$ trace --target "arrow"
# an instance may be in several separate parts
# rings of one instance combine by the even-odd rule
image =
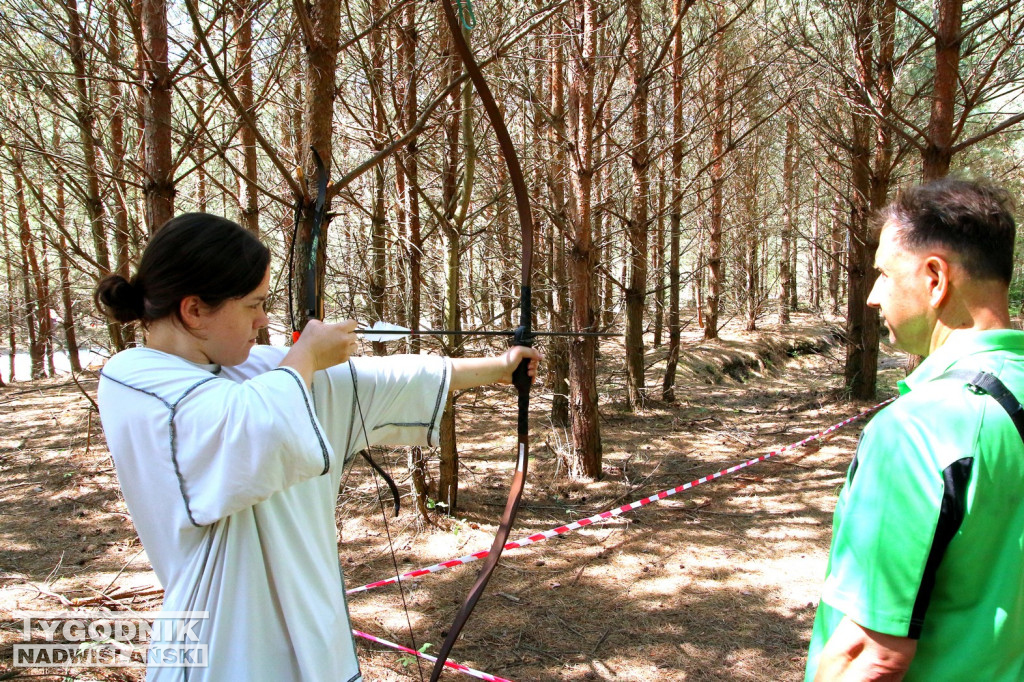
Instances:
[[[514,337],[517,333],[513,330],[481,330],[477,331],[451,330],[414,330],[394,324],[382,322],[376,322],[370,327],[358,328],[354,331],[366,340],[373,342],[384,342],[396,340],[410,336],[442,336],[449,335],[472,336],[493,336]],[[623,337],[622,333],[590,332],[558,332],[530,331],[530,337],[551,337],[568,336]]]

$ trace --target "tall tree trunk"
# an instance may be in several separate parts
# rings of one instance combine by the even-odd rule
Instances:
[[[891,99],[894,83],[895,24],[896,8],[895,0],[878,0],[878,8],[877,31],[879,38],[876,85],[874,104],[884,122],[891,120],[893,113]],[[876,124],[874,154],[870,202],[870,209],[873,213],[882,209],[887,203],[893,168],[893,140],[890,126],[882,122]]]
[[[553,311],[552,319],[564,329],[571,310],[566,274],[565,236],[568,232],[568,210],[566,202],[566,185],[568,174],[565,98],[565,66],[564,41],[561,35],[555,34],[550,37],[550,113],[551,121],[549,133],[550,162],[548,166],[551,203],[551,228],[550,233],[553,285]],[[571,424],[569,409],[569,340],[564,337],[553,337],[551,341],[548,363],[551,388],[553,394],[551,417],[553,425],[564,429]]]
[[[376,165],[373,171],[370,248],[371,258],[368,292],[372,313],[376,320],[384,321],[388,318],[386,301],[387,255],[386,233],[387,227],[386,194],[386,170],[384,162]],[[376,154],[386,146],[388,136],[383,94],[384,83],[384,48],[385,38],[379,22],[385,11],[382,0],[373,0],[370,4],[370,20],[372,27],[369,34],[370,54],[370,70],[368,76],[370,95],[372,149]],[[382,342],[374,342],[372,346],[375,355],[387,354],[386,344]]]
[[[843,265],[846,261],[844,250],[842,211],[842,193],[836,191],[830,211],[830,250],[828,287],[831,306],[831,315],[840,315],[840,284]],[[838,159],[834,159],[832,163],[833,171],[833,177],[840,178],[840,165]]]
[[[128,185],[125,181],[124,99],[120,80],[111,72],[108,83],[108,93],[111,113],[109,122],[110,152],[109,157],[113,203],[115,258],[115,271],[126,279],[130,279],[130,247],[132,239],[127,202]],[[109,28],[108,43],[109,62],[115,68],[120,68],[121,56],[121,32],[119,6],[115,0],[107,0],[107,19]],[[134,325],[117,325],[123,347],[136,345]],[[61,255],[65,256],[62,246]]]
[[[17,318],[15,296],[15,280],[12,262],[14,255],[8,235],[8,220],[7,203],[3,183],[0,183],[0,233],[2,240],[4,253],[9,255],[4,260],[6,275],[7,300],[6,315],[8,330],[9,364],[8,381],[12,383],[16,380],[17,328]]]
[[[40,325],[40,339],[43,345],[48,376],[52,377],[56,376],[54,357],[56,342],[55,335],[53,305],[50,290],[50,279],[47,236],[44,232],[40,237],[40,269],[38,273],[37,291],[41,292],[40,297],[39,317]],[[42,206],[38,209],[42,213]]]
[[[100,267],[99,277],[111,274],[111,267],[105,222],[105,207],[101,193],[95,136],[95,105],[90,94],[83,28],[76,0],[64,0],[64,8],[68,18],[68,34],[69,48],[74,74],[76,102],[75,116],[83,152],[83,158],[85,169],[86,211],[89,217],[96,261]],[[125,347],[120,325],[114,322],[108,322],[108,332],[114,349],[121,350]]]
[[[726,36],[724,10],[718,8],[716,19],[717,31],[714,61],[714,79],[713,126],[711,150],[712,165],[710,171],[711,188],[708,242],[708,266],[709,290],[707,294],[707,308],[704,339],[718,339],[719,311],[722,292],[723,278],[722,240],[725,138],[728,124],[726,113],[726,77],[725,46]]]
[[[459,313],[461,253],[461,234],[458,222],[459,200],[458,172],[460,152],[459,144],[462,116],[469,113],[461,111],[461,89],[455,89],[450,96],[442,116],[445,146],[444,164],[442,170],[442,231],[445,237],[446,285],[443,324],[447,329],[461,330],[461,317]],[[447,505],[446,513],[455,514],[458,508],[458,469],[457,436],[454,419],[454,400],[450,395],[442,419],[439,452],[440,465],[438,498]],[[441,35],[441,53],[446,82],[453,82],[458,76],[462,67],[448,26],[442,19],[438,24]],[[449,346],[448,354],[455,357],[462,355],[462,336],[452,336],[448,342]]]
[[[81,372],[81,365],[74,321],[75,317],[73,309],[72,291],[70,277],[70,264],[67,254],[67,247],[64,235],[66,231],[66,212],[65,191],[63,178],[59,173],[56,177],[55,211],[59,237],[58,249],[59,261],[59,274],[63,312],[63,328],[70,368],[74,372]]]
[[[653,342],[654,348],[660,348],[662,344],[662,337],[664,324],[665,294],[664,279],[665,249],[665,217],[667,182],[665,175],[665,165],[662,159],[658,165],[658,187],[656,237],[656,246],[654,250],[653,268],[655,273],[654,284],[654,296],[653,315],[654,319]],[[663,106],[659,106],[662,110],[659,120],[659,125],[664,125],[664,118]],[[660,105],[665,104],[662,99]]]
[[[234,88],[242,108],[251,116],[255,116],[252,58],[252,27],[256,6],[249,0],[236,0],[232,5],[234,29],[234,69],[235,79]],[[241,225],[253,234],[259,237],[259,216],[256,135],[256,131],[244,121],[239,126],[240,157],[242,174],[238,179],[240,203]]]
[[[959,77],[959,65],[961,53],[961,29],[963,9],[963,0],[936,0],[935,7],[937,17],[934,52],[935,66],[932,93],[932,103],[927,137],[922,155],[922,174],[924,182],[943,177],[948,174],[952,156],[952,148],[956,93]],[[884,12],[887,3],[882,4]]]
[[[573,328],[580,331],[595,330],[598,324],[594,271],[597,254],[593,244],[592,202],[594,106],[594,78],[597,38],[597,4],[595,0],[572,0],[570,11],[570,44],[572,48],[569,83],[567,139],[575,151],[570,157],[570,175],[572,199],[569,205],[571,226],[570,236],[569,265],[573,311]],[[602,455],[596,374],[596,337],[572,337],[570,344],[570,407],[573,442],[572,452],[565,458],[566,470],[570,476],[593,479],[600,478]]]
[[[788,112],[786,124],[786,138],[783,168],[783,220],[779,271],[778,320],[779,324],[789,324],[792,281],[795,273],[791,270],[791,252],[794,247],[794,219],[793,215],[795,207],[794,186],[797,122],[793,112]]]
[[[415,329],[420,328],[421,287],[421,269],[423,246],[421,232],[421,219],[417,186],[419,182],[417,138],[413,136],[398,156],[400,163],[396,164],[396,182],[399,194],[399,219],[402,226],[404,250],[402,255],[408,269],[407,299],[404,313],[406,326]],[[416,3],[408,3],[402,11],[398,32],[399,39],[398,58],[398,116],[403,130],[410,130],[415,124],[418,113],[418,71],[416,61],[418,34],[416,15]],[[427,458],[420,447],[410,448],[409,465],[418,507],[423,514],[430,492],[428,478]],[[421,338],[413,335],[409,342],[409,352],[419,354],[421,346]]]
[[[760,192],[761,166],[762,161],[761,154],[762,147],[760,141],[755,139],[751,144],[749,150],[744,156],[744,173],[743,204],[745,211],[746,233],[744,237],[744,252],[743,259],[745,270],[744,294],[747,320],[746,331],[755,331],[760,310],[760,273],[761,211]],[[757,104],[754,100],[757,95],[749,94],[751,104],[747,107],[748,111],[757,111]]]
[[[235,35],[235,71],[236,77],[235,90],[242,108],[255,120],[257,113],[254,103],[254,92],[252,54],[252,28],[257,5],[250,0],[237,0],[233,5],[233,16]],[[239,191],[242,226],[258,238],[260,234],[259,220],[258,165],[255,129],[243,121],[239,130],[242,175],[239,179]],[[257,331],[257,342],[266,345],[270,343],[269,329],[264,327]]]
[[[38,324],[40,307],[45,310],[45,303],[40,299],[39,274],[39,267],[32,239],[23,181],[20,159],[16,164],[14,175],[20,238],[23,290],[25,301],[25,320],[28,332],[31,367],[31,379],[44,378],[44,362],[46,335]]]
[[[197,140],[193,152],[196,163],[196,199],[199,212],[208,213],[208,173],[205,164],[198,162],[204,152],[205,146],[201,140]],[[205,84],[202,79],[197,79],[196,86],[195,106],[197,119],[201,121],[206,120]],[[290,139],[290,130],[285,130],[286,139]]]
[[[298,232],[294,249],[294,279],[292,288],[300,297],[293,308],[301,312],[297,321],[301,327],[308,320],[300,294],[305,290],[312,245],[313,223],[320,173],[315,164],[313,150],[321,157],[328,179],[332,168],[334,106],[337,90],[335,81],[340,31],[340,0],[318,0],[307,3],[296,3],[304,50],[304,85],[301,98],[303,109],[300,154],[306,185],[301,201]],[[313,287],[322,302],[324,289],[328,224],[325,219],[314,256],[316,264]],[[325,213],[329,211],[331,198],[328,193],[324,208]],[[322,319],[324,310],[316,310],[315,315]]]
[[[172,173],[172,121],[171,98],[172,86],[168,60],[167,0],[141,0],[141,22],[143,45],[145,95],[143,99],[145,126],[144,134],[145,140],[144,170],[146,175],[144,191],[146,223],[151,234],[173,216],[175,188]]]
[[[625,8],[627,21],[628,45],[627,50],[631,84],[634,94],[632,109],[632,143],[631,147],[632,189],[631,214],[627,236],[630,253],[630,277],[625,293],[626,305],[626,327],[625,331],[627,403],[631,410],[643,407],[647,401],[644,367],[644,318],[648,271],[649,187],[648,116],[648,80],[644,69],[643,12],[640,0],[626,0]]]
[[[419,183],[417,138],[413,137],[408,143],[401,157],[406,186],[402,195],[402,206],[405,219],[406,251],[409,273],[409,292],[405,323],[412,328],[419,328],[420,323],[422,290],[421,277],[423,246],[421,231],[421,219],[417,187]],[[418,71],[416,61],[418,34],[415,3],[409,3],[404,9],[400,31],[401,43],[399,54],[400,82],[404,88],[400,97],[401,107],[400,116],[404,130],[410,130],[415,124],[418,113],[417,99],[418,95]],[[411,337],[410,352],[420,353],[420,337]]]
[[[812,310],[816,311],[820,309],[821,284],[820,267],[820,196],[821,180],[819,172],[815,164],[814,173],[811,221],[811,237],[809,241],[808,264],[808,274],[810,282],[810,291],[809,302]]]
[[[672,403],[675,399],[674,387],[681,342],[680,317],[680,252],[682,201],[683,121],[683,86],[682,67],[683,55],[682,32],[677,31],[673,39],[671,68],[672,72],[672,124],[670,210],[670,224],[668,273],[669,277],[668,346],[665,375],[662,386],[662,399]],[[685,11],[682,0],[672,0],[673,21],[678,22]]]
[[[852,178],[849,232],[850,251],[848,267],[847,354],[844,374],[847,388],[853,398],[866,400],[875,398],[877,369],[879,318],[876,309],[867,307],[866,302],[876,276],[872,264],[877,241],[870,229],[871,168],[873,119],[866,113],[855,108],[853,112],[851,149]],[[873,64],[871,0],[857,0],[855,7],[856,17],[854,29],[855,69],[861,91],[872,92],[874,87]]]

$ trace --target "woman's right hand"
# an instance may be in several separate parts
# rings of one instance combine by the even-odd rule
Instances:
[[[338,323],[325,323],[311,318],[299,337],[279,365],[291,367],[302,375],[308,386],[312,386],[313,373],[345,362],[358,350],[358,339],[355,333],[357,322],[353,320],[348,320]]]

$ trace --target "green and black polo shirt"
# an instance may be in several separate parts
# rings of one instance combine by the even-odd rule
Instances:
[[[947,376],[951,370],[983,370],[996,376],[1020,400],[1024,400],[1024,331],[998,330],[981,332],[957,331],[900,384],[901,397],[867,424],[836,507],[828,571],[814,626],[805,679],[813,680],[822,648],[845,615],[867,629],[918,640],[918,649],[906,680],[1013,682],[1024,681],[1024,442],[1006,411],[991,397],[970,387],[962,378]]]

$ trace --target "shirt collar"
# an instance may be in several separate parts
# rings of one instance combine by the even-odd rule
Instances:
[[[921,362],[917,369],[904,379],[898,382],[899,393],[902,395],[925,383],[934,379],[944,373],[964,357],[988,350],[999,349],[1015,350],[1024,352],[1024,332],[1011,329],[997,329],[984,331],[964,330],[956,330],[951,333],[946,342]]]

